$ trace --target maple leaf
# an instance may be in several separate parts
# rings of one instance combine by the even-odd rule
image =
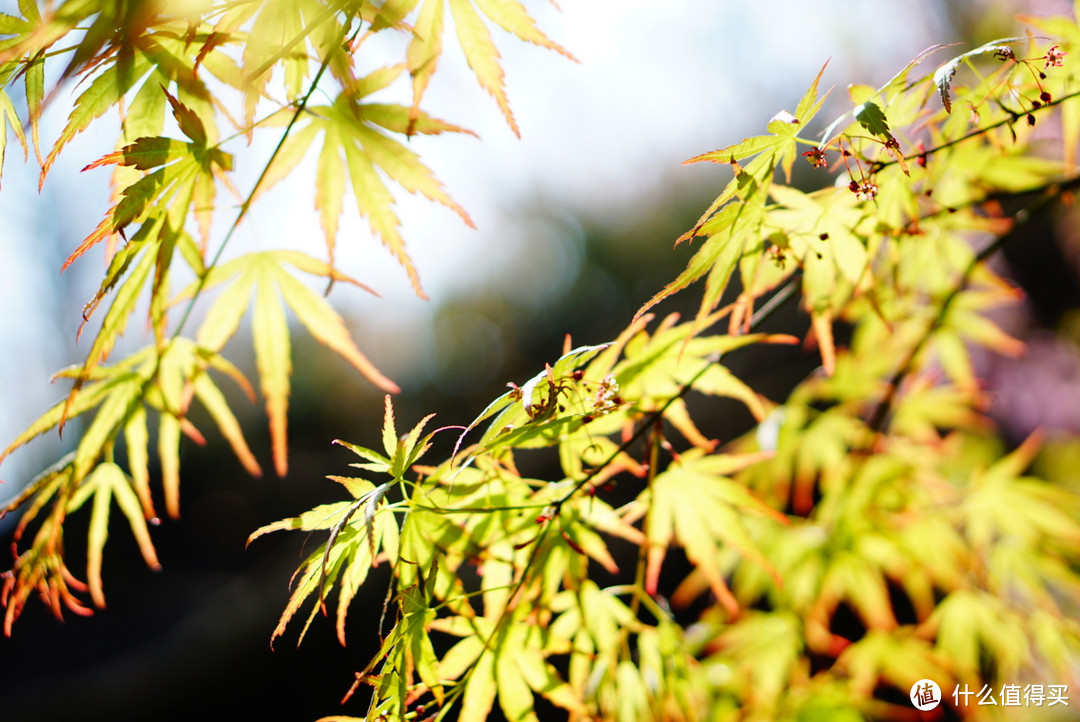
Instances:
[[[182,129],[193,137],[193,142],[186,143],[163,137],[144,137],[86,166],[84,171],[108,165],[122,166],[150,172],[122,190],[118,201],[94,231],[88,235],[63,264],[62,272],[94,245],[121,232],[131,224],[151,220],[158,224],[156,228],[181,229],[194,202],[198,200],[202,208],[212,208],[215,195],[215,178],[223,171],[232,170],[232,156],[215,148],[206,148],[206,130],[198,116],[167,92],[163,91],[174,107]]]
[[[246,310],[252,305],[252,329],[257,369],[269,419],[275,468],[280,477],[287,473],[287,413],[292,363],[290,336],[283,306],[290,307],[312,335],[344,358],[371,382],[385,391],[398,392],[398,387],[378,370],[356,346],[349,335],[343,320],[324,299],[301,283],[285,267],[285,263],[311,274],[337,281],[348,282],[370,291],[366,286],[308,255],[290,251],[269,251],[252,253],[212,268],[202,281],[193,282],[178,295],[174,302],[191,297],[195,293],[231,281],[208,311],[197,335],[198,346],[215,352],[220,350],[235,333]]]
[[[938,90],[943,106],[947,112],[951,112],[952,107],[950,89],[952,80],[961,63],[970,62],[971,58],[984,54],[994,54],[1004,49],[1012,52],[1009,44],[1026,41],[1026,37],[1009,37],[991,41],[951,59],[939,67],[934,73],[933,81]]]
[[[400,106],[360,103],[358,98],[387,86],[404,68],[397,66],[376,71],[358,82],[352,91],[344,90],[330,106],[307,107],[309,122],[285,140],[260,189],[261,193],[289,174],[305,155],[317,135],[323,137],[318,159],[315,199],[332,264],[334,258],[338,224],[348,177],[359,213],[368,220],[371,229],[405,269],[416,293],[425,299],[416,268],[405,249],[405,242],[400,233],[401,221],[393,210],[394,198],[378,171],[411,193],[418,193],[453,210],[472,228],[473,223],[465,211],[451,199],[429,169],[422,164],[416,154],[381,130],[399,131],[408,111]],[[423,133],[468,132],[423,114],[417,119],[417,129]]]
[[[84,381],[65,400],[53,406],[11,442],[0,455],[0,463],[13,451],[37,436],[59,426],[67,420],[97,409],[93,419],[83,433],[72,459],[73,479],[77,484],[95,468],[106,444],[122,428],[127,440],[128,462],[138,496],[148,519],[154,517],[149,488],[147,420],[145,406],[160,414],[158,452],[160,457],[168,511],[174,518],[179,512],[179,443],[181,431],[200,441],[201,436],[185,417],[193,397],[203,404],[246,469],[257,477],[261,471],[245,441],[238,422],[226,403],[220,390],[205,371],[209,366],[235,379],[246,392],[251,390],[237,368],[217,355],[199,349],[188,339],[178,338],[162,349],[146,347],[114,365],[96,367],[88,375],[82,366],[69,367],[56,376]],[[146,387],[152,379],[157,381],[153,391],[147,392]]]
[[[259,528],[248,538],[248,543],[269,532],[288,529],[329,530],[331,535],[317,553],[309,558],[304,576],[294,593],[271,640],[279,636],[308,596],[316,593],[321,603],[328,593],[327,585],[333,583],[340,573],[341,579],[337,616],[338,639],[345,645],[345,624],[349,605],[371,569],[378,563],[381,548],[393,562],[398,558],[399,545],[409,552],[408,528],[400,530],[385,497],[391,485],[403,483],[403,475],[426,451],[431,434],[421,439],[422,430],[431,417],[424,418],[399,439],[395,427],[392,403],[388,395],[385,400],[383,435],[384,454],[340,441],[336,441],[368,462],[352,465],[365,470],[389,474],[394,478],[378,486],[365,479],[334,476],[329,477],[346,488],[355,500],[317,507],[297,517],[281,520]],[[426,635],[422,627],[434,616],[427,614],[437,561],[433,556],[427,581],[417,572],[418,577],[403,582],[407,587],[403,602],[410,610],[405,615],[412,625],[422,618],[419,628],[412,629],[414,661],[421,661],[429,667],[420,672],[422,679],[434,688],[439,687],[432,673],[434,657],[428,642],[425,648],[421,641]],[[425,590],[425,604],[408,598],[412,583]],[[302,639],[318,604],[300,634]],[[419,565],[418,557],[412,556],[409,565]]]
[[[68,513],[80,508],[92,496],[93,505],[88,534],[87,577],[90,596],[95,605],[100,608],[106,606],[101,576],[103,548],[107,540],[111,501],[115,500],[129,523],[147,566],[154,570],[161,569],[148,529],[139,500],[131,482],[120,467],[112,463],[99,464],[86,478],[68,504]]]
[[[651,595],[657,592],[661,566],[673,539],[678,540],[691,560],[707,579],[714,594],[733,616],[738,612],[738,603],[723,578],[719,563],[719,544],[727,543],[778,577],[772,565],[757,548],[739,517],[738,511],[751,511],[768,516],[781,523],[787,523],[786,517],[760,501],[744,486],[724,476],[761,460],[760,455],[731,456],[725,455],[703,456],[700,449],[692,449],[655,478],[651,487],[642,493],[649,509],[645,527],[648,548],[645,587]]]
[[[8,127],[9,124],[24,153],[25,158],[28,154],[28,146],[21,122],[19,118],[15,107],[10,98],[5,91],[0,90],[0,177],[2,177],[3,167],[8,139]],[[0,87],[5,84],[11,71],[10,67],[6,72],[0,70]],[[5,16],[0,13],[0,28],[2,28],[2,21]]]
[[[641,330],[626,343],[624,359],[614,366],[612,373],[627,396],[631,398],[653,399],[645,405],[659,405],[678,395],[683,385],[692,383],[699,392],[738,399],[759,419],[764,418],[765,410],[761,399],[745,384],[724,367],[709,358],[715,355],[727,353],[754,343],[789,344],[796,342],[794,337],[781,334],[760,334],[692,336],[697,322],[677,324],[678,316],[674,313],[662,321],[651,335]],[[690,437],[694,437],[695,431],[679,417],[683,407],[675,405],[670,420]],[[716,320],[714,316],[705,320],[705,326]]]
[[[591,413],[586,407],[571,405],[559,409],[558,395],[567,389],[576,387],[572,372],[603,350],[606,346],[582,346],[564,353],[555,363],[525,382],[521,388],[514,387],[489,404],[464,430],[455,445],[451,463],[460,449],[466,435],[484,421],[491,420],[476,445],[476,449],[462,465],[463,470],[481,453],[491,453],[503,448],[555,445],[571,431],[580,427]]]
[[[58,156],[73,138],[114,107],[134,89],[135,95],[124,121],[126,139],[135,140],[145,134],[156,135],[161,132],[168,86],[175,86],[174,111],[178,102],[199,118],[205,132],[201,145],[206,147],[217,142],[218,134],[212,94],[195,69],[202,50],[210,43],[209,59],[204,56],[201,62],[222,80],[235,82],[228,58],[216,47],[210,33],[201,33],[191,39],[198,42],[185,42],[184,22],[173,19],[152,31],[133,38],[129,54],[107,53],[100,61],[81,71],[88,75],[96,74],[76,100],[63,130],[43,162],[39,182],[41,186]]]
[[[301,568],[302,572],[286,607],[271,637],[272,641],[283,634],[291,620],[312,594],[318,601],[312,608],[299,635],[298,644],[302,642],[309,625],[329,594],[333,583],[340,578],[337,618],[337,630],[340,643],[345,644],[345,622],[349,605],[375,563],[378,554],[384,550],[393,558],[397,556],[398,526],[386,503],[379,497],[379,506],[369,515],[356,516],[355,512],[368,502],[364,495],[357,500],[321,505],[297,517],[282,520],[259,528],[249,536],[248,543],[267,533],[279,530],[331,530],[331,537],[308,557]],[[354,488],[369,488],[369,493],[375,490],[373,486],[359,479],[347,479]]]
[[[244,94],[244,111],[243,126],[250,134],[259,100],[267,95],[267,87],[275,68],[283,68],[286,97],[290,102],[302,97],[312,58],[325,63],[346,87],[351,76],[351,58],[342,40],[348,33],[348,26],[342,24],[338,13],[346,9],[345,20],[351,24],[358,7],[362,17],[371,18],[373,9],[367,3],[347,5],[309,0],[268,0],[264,2],[237,4],[227,10],[214,25],[214,34],[225,38],[240,34],[246,38],[243,45],[242,62],[234,86]]]
[[[445,8],[448,1],[459,44],[480,85],[495,99],[506,121],[516,135],[520,136],[520,130],[512,113],[505,88],[505,76],[498,51],[482,18],[481,13],[505,31],[525,41],[557,52],[571,60],[578,62],[568,51],[541,32],[521,4],[515,0],[423,0],[412,29],[412,39],[407,50],[408,69],[413,81],[413,104],[410,117],[415,122],[421,114],[420,105],[443,51]],[[386,0],[380,9],[375,29],[400,23],[420,4],[419,0]],[[413,132],[410,124],[409,135]]]
[[[99,607],[105,606],[101,576],[102,550],[108,537],[111,503],[114,499],[129,523],[147,565],[156,570],[160,566],[145,522],[156,521],[149,484],[147,408],[158,412],[158,452],[167,510],[173,518],[179,514],[179,446],[181,433],[203,444],[202,436],[185,416],[192,399],[197,398],[205,407],[245,467],[256,476],[261,472],[243,437],[240,427],[219,389],[206,373],[207,366],[220,370],[246,384],[239,372],[221,357],[198,350],[189,339],[176,339],[163,349],[147,347],[112,366],[97,366],[88,373],[79,365],[65,370],[57,376],[85,381],[66,400],[55,405],[28,427],[0,455],[0,460],[35,437],[62,424],[67,419],[96,410],[74,450],[58,466],[29,485],[0,514],[16,509],[33,496],[32,508],[22,516],[15,542],[48,501],[53,500],[53,511],[38,531],[32,546],[19,559],[9,592],[15,596],[6,616],[8,627],[19,614],[25,594],[36,585],[56,600],[55,611],[61,601],[81,613],[87,612],[70,595],[62,553],[52,554],[64,519],[92,498],[88,538],[87,569],[88,587],[93,604]],[[110,458],[119,432],[123,431],[131,479]]]

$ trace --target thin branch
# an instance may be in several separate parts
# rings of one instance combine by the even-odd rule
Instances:
[[[1066,101],[1080,96],[1080,91],[1075,91],[1046,103],[1023,114],[1019,114],[1010,112],[1010,116],[988,125],[973,130],[964,135],[942,143],[937,146],[904,156],[904,161],[912,161],[923,158],[947,149],[967,140],[974,138],[1006,125],[1017,122],[1022,116],[1037,113],[1060,104]],[[874,168],[879,171],[885,168],[898,163],[897,158],[887,161],[879,161]]]
[[[222,254],[240,223],[247,213],[256,195],[295,125],[303,113],[318,87],[319,82],[331,63],[331,56],[329,52],[321,63],[307,91],[297,104],[296,108],[277,145],[239,209],[236,217],[230,226],[215,254],[199,279],[190,299],[172,336],[173,341],[180,335],[192,311],[196,301],[204,288],[210,273],[220,261]],[[355,11],[350,11],[339,35],[338,44],[344,41],[348,33],[351,23],[356,17]],[[363,25],[362,20],[357,26],[353,34],[354,39]]]
[[[684,397],[711,367],[722,360],[724,353],[714,353],[707,357],[702,367],[686,382],[680,386],[678,391],[657,409],[647,414],[632,434],[624,441],[600,464],[570,489],[570,491],[551,505],[556,516],[564,504],[595,478],[643,436],[667,411],[676,401]],[[738,336],[754,330],[770,317],[789,300],[800,286],[800,279],[796,274],[784,284],[751,318],[745,329],[737,329],[733,335]]]
[[[897,396],[899,387],[905,378],[913,371],[916,359],[937,330],[941,327],[952,304],[966,286],[972,274],[978,266],[1002,248],[1012,231],[999,236],[985,248],[975,255],[969,263],[955,285],[942,302],[940,308],[924,332],[889,380],[885,393],[875,407],[868,423],[872,438],[882,431]],[[1047,186],[1036,200],[1013,215],[1014,227],[1028,222],[1036,212],[1043,209],[1052,201],[1060,196],[1062,191],[1080,184],[1080,178],[1075,178],[1063,184],[1055,184]]]

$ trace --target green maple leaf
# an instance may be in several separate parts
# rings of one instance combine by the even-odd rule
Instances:
[[[0,178],[2,174],[6,150],[9,124],[24,153],[24,158],[28,153],[28,144],[21,123],[14,105],[6,92],[0,89]],[[4,83],[4,78],[0,74],[0,85]]]
[[[112,463],[105,463],[97,466],[82,483],[78,492],[68,504],[67,512],[77,511],[90,497],[94,497],[88,535],[87,558],[87,577],[90,596],[97,607],[105,607],[105,602],[101,574],[103,558],[103,549],[107,539],[111,502],[115,500],[129,523],[145,561],[151,569],[158,571],[161,567],[151,540],[140,502],[131,482],[119,466]]]
[[[22,18],[0,13],[0,35],[11,35],[15,37],[0,39],[0,85],[6,85],[15,71],[16,61],[24,66],[18,72],[23,74],[32,143],[40,161],[39,127],[44,95],[44,49],[66,32],[42,23],[42,19],[35,0],[19,0],[18,5]],[[2,168],[6,140],[5,115],[10,123],[26,154],[28,150],[21,122],[17,118],[15,110],[4,92],[0,90],[0,172]]]
[[[342,318],[322,297],[302,284],[285,267],[286,263],[302,271],[337,281],[345,281],[366,289],[362,284],[304,253],[287,251],[269,251],[248,254],[209,270],[203,282],[194,282],[180,293],[177,300],[191,297],[197,290],[208,289],[227,281],[231,281],[209,310],[197,334],[198,346],[215,352],[221,349],[235,333],[246,310],[252,306],[252,327],[257,369],[269,419],[275,468],[280,477],[287,472],[287,414],[291,368],[291,342],[284,309],[287,305],[315,338],[343,357],[375,385],[389,392],[398,392],[398,387],[376,369],[350,338]]]
[[[401,482],[405,474],[429,448],[430,433],[421,439],[423,429],[434,414],[427,415],[407,433],[399,438],[395,426],[391,397],[387,395],[384,400],[384,423],[382,433],[382,438],[385,456],[376,451],[339,440],[334,443],[344,446],[365,459],[368,463],[354,464],[358,468],[391,475],[394,481]]]
[[[766,126],[770,134],[750,137],[737,144],[691,158],[683,164],[710,162],[728,165],[734,170],[734,177],[691,229],[678,238],[677,244],[703,234],[708,238],[691,259],[684,271],[637,311],[638,318],[655,304],[705,277],[705,291],[696,319],[699,324],[716,308],[735,270],[754,245],[766,216],[765,202],[776,168],[782,168],[789,179],[799,142],[814,146],[797,135],[816,115],[825,99],[817,97],[819,83],[825,68],[823,67],[797,106],[795,115],[782,110]],[[744,169],[739,163],[750,158]]]
[[[235,87],[244,93],[244,128],[251,129],[259,100],[267,96],[267,87],[275,68],[283,67],[285,92],[288,101],[294,101],[302,95],[313,57],[326,64],[342,85],[347,86],[352,78],[352,58],[347,45],[341,42],[348,32],[341,24],[339,14],[344,9],[349,22],[353,21],[352,12],[359,12],[361,18],[371,22],[376,9],[366,2],[352,5],[356,10],[348,10],[347,6],[315,0],[267,0],[262,2],[237,4],[229,8],[214,26],[214,33],[223,37],[244,36],[242,63]]]
[[[456,443],[452,459],[456,456],[467,433],[482,423],[491,419],[468,460],[463,463],[461,468],[468,467],[480,454],[491,454],[506,448],[524,448],[554,445],[583,424],[585,416],[592,414],[588,407],[581,404],[559,404],[559,394],[572,387],[580,395],[577,381],[573,380],[573,371],[597,355],[606,346],[582,346],[567,352],[554,364],[525,382],[520,388],[514,387],[489,404],[466,428]]]
[[[536,721],[535,696],[539,695],[558,707],[577,714],[586,714],[586,708],[577,692],[566,683],[545,656],[550,636],[533,624],[526,623],[524,607],[518,607],[504,623],[496,626],[489,620],[481,618],[449,617],[435,620],[429,625],[432,629],[462,637],[439,661],[437,671],[443,679],[460,679],[465,686],[460,720],[486,720],[497,701],[507,720]]]
[[[113,365],[95,367],[88,375],[84,367],[75,366],[61,372],[56,376],[84,381],[64,401],[54,405],[18,436],[0,455],[0,462],[15,450],[37,436],[61,425],[67,420],[97,409],[93,419],[81,436],[72,459],[73,479],[79,483],[97,466],[103,450],[122,429],[127,442],[128,462],[136,491],[147,518],[154,518],[149,489],[147,407],[159,413],[158,445],[168,512],[175,517],[179,512],[179,443],[182,432],[201,442],[203,436],[185,419],[191,399],[197,399],[207,410],[245,468],[256,477],[262,473],[245,441],[239,423],[229,408],[221,391],[205,371],[209,367],[227,374],[250,392],[247,382],[234,366],[216,354],[198,348],[188,339],[178,338],[162,349],[147,347]]]
[[[692,449],[655,478],[652,485],[641,497],[649,509],[645,527],[648,548],[645,587],[650,594],[657,593],[660,570],[669,547],[675,539],[683,546],[688,557],[702,573],[716,596],[733,615],[738,611],[738,604],[724,580],[719,561],[721,544],[728,544],[775,575],[775,570],[753,542],[739,515],[746,510],[765,515],[784,524],[787,518],[761,502],[746,487],[725,476],[760,460],[759,456],[703,455],[700,449]]]
[[[175,86],[175,100],[197,116],[205,131],[201,146],[216,143],[218,139],[213,97],[198,73],[200,63],[225,83],[237,84],[235,66],[217,46],[210,33],[202,32],[189,36],[185,22],[175,20],[155,26],[153,30],[133,38],[124,54],[106,50],[100,61],[92,63],[84,72],[96,74],[76,100],[67,123],[42,165],[39,185],[43,184],[50,169],[61,152],[76,135],[86,130],[94,121],[119,104],[130,92],[136,91],[124,121],[125,137],[133,141],[144,135],[157,135],[162,131],[168,86]]]
[[[108,165],[116,165],[150,172],[122,190],[120,199],[93,232],[89,234],[63,264],[63,271],[94,245],[124,230],[133,223],[157,222],[158,228],[181,229],[193,203],[197,200],[202,208],[210,208],[214,205],[216,175],[232,169],[232,155],[208,146],[205,127],[199,117],[170,94],[163,91],[174,107],[182,129],[193,137],[193,142],[186,143],[164,137],[144,137],[86,166],[84,171]]]
[[[345,623],[351,601],[375,564],[379,552],[385,550],[392,560],[397,558],[399,532],[397,523],[381,495],[373,495],[379,488],[362,479],[331,477],[359,495],[359,499],[318,506],[297,517],[284,519],[262,527],[251,534],[248,543],[267,533],[280,530],[331,531],[330,537],[305,560],[296,586],[272,636],[272,641],[284,633],[289,623],[309,597],[315,596],[317,602],[311,610],[300,633],[298,644],[302,641],[311,622],[329,594],[331,586],[340,578],[336,626],[339,641],[345,645]],[[371,513],[355,514],[369,504],[369,499],[376,499]]]
[[[62,271],[97,243],[120,234],[133,223],[141,224],[129,243],[113,256],[100,289],[84,308],[79,334],[100,302],[111,289],[119,284],[116,294],[83,364],[83,371],[75,381],[68,403],[96,366],[105,360],[125,328],[147,280],[152,277],[151,323],[160,341],[164,343],[166,317],[164,301],[167,295],[169,273],[174,253],[177,248],[197,273],[203,273],[201,254],[183,228],[193,202],[213,204],[216,174],[232,168],[232,156],[207,145],[206,129],[199,116],[165,90],[161,89],[172,105],[181,128],[194,139],[188,143],[160,137],[142,138],[90,164],[84,170],[112,164],[147,173],[123,190],[120,198],[93,232],[88,235],[63,264]]]
[[[350,185],[360,215],[368,220],[371,229],[405,269],[416,293],[425,298],[416,268],[405,249],[405,242],[400,233],[401,222],[394,210],[394,197],[380,173],[411,193],[417,193],[454,211],[472,228],[472,221],[461,207],[452,200],[429,169],[421,163],[415,153],[388,135],[384,130],[399,131],[409,111],[401,106],[359,103],[360,98],[386,86],[404,70],[401,65],[379,70],[360,80],[353,89],[342,92],[331,106],[307,107],[309,122],[287,138],[263,181],[263,191],[288,174],[308,153],[309,148],[317,136],[322,136],[322,146],[318,155],[315,199],[331,260],[334,256],[337,232],[347,181]],[[468,132],[423,114],[417,120],[417,131],[425,133]]]
[[[761,399],[744,383],[723,366],[706,359],[715,354],[724,354],[754,343],[785,344],[796,342],[794,337],[781,334],[760,334],[692,336],[696,322],[675,325],[678,317],[673,314],[660,323],[651,336],[641,330],[626,342],[624,358],[611,370],[622,391],[629,398],[641,399],[645,407],[659,406],[680,393],[682,386],[694,380],[694,389],[711,395],[731,397],[740,401],[760,420],[766,413]],[[688,425],[681,423],[683,407],[676,405],[671,420],[691,438],[694,434]],[[708,318],[703,325],[708,325],[716,319]],[[708,369],[698,375],[706,364]]]
[[[933,81],[938,90],[943,106],[947,112],[951,112],[951,105],[950,87],[952,79],[960,65],[979,55],[998,52],[1003,50],[1012,52],[1008,44],[1026,41],[1026,37],[1009,37],[991,41],[951,59],[939,67],[934,73]]]
[[[445,7],[448,1],[459,41],[467,62],[480,84],[495,100],[512,130],[520,137],[520,132],[511,110],[505,88],[505,76],[498,51],[482,18],[481,13],[505,31],[523,40],[557,52],[572,60],[576,60],[571,54],[540,31],[522,5],[515,0],[424,0],[413,26],[413,37],[407,51],[408,69],[413,81],[413,120],[419,117],[421,100],[434,74],[443,51],[443,39],[445,20]],[[376,29],[401,22],[420,5],[419,0],[386,0],[380,9]]]

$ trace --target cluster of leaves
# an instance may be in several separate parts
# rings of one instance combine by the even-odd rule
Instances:
[[[349,497],[254,531],[327,530],[328,539],[303,562],[274,639],[303,618],[300,639],[336,594],[337,633],[343,644],[350,604],[374,567],[385,563],[392,573],[380,648],[355,681],[372,690],[364,719],[487,719],[497,703],[508,720],[536,720],[538,697],[576,719],[862,719],[900,716],[912,682],[929,677],[942,686],[1067,677],[1080,652],[1080,497],[1047,480],[1024,476],[1041,442],[1038,434],[1007,454],[994,439],[970,348],[1015,355],[1024,349],[985,315],[1018,294],[986,264],[1013,227],[1076,186],[1080,101],[1071,60],[1080,29],[1072,18],[1030,20],[1056,39],[1010,38],[979,47],[914,78],[930,49],[880,88],[850,87],[851,109],[815,138],[808,129],[822,107],[817,78],[792,112],[778,112],[762,134],[691,160],[730,167],[734,176],[682,241],[701,244],[686,268],[609,345],[577,347],[494,401],[464,430],[448,459],[431,463],[427,417],[401,436],[387,396],[381,450],[340,442],[358,456],[359,476],[333,476]],[[347,176],[362,213],[422,292],[403,245],[384,176],[465,216],[409,149],[390,136],[462,130],[419,110],[442,48],[444,0],[207,2],[94,4],[71,0],[43,15],[27,0],[18,18],[0,15],[0,79],[24,79],[32,140],[36,139],[47,57],[71,57],[60,77],[88,76],[67,128],[43,163],[44,174],[65,142],[128,96],[119,148],[91,166],[114,165],[115,204],[74,255],[105,241],[113,259],[87,315],[109,296],[112,301],[84,363],[62,373],[74,388],[3,453],[79,415],[95,411],[74,452],[32,484],[9,508],[25,507],[16,541],[35,523],[36,534],[4,582],[7,630],[35,588],[58,610],[87,611],[62,557],[64,517],[93,497],[87,575],[92,602],[103,604],[99,569],[114,497],[152,565],[157,565],[145,522],[155,518],[148,463],[148,408],[158,416],[158,452],[167,512],[178,514],[179,438],[200,438],[186,412],[198,397],[251,472],[260,471],[209,370],[249,384],[221,354],[250,304],[256,358],[279,474],[285,471],[290,338],[281,299],[309,330],[384,390],[395,389],[363,356],[334,312],[289,270],[358,284],[334,265],[334,245]],[[316,201],[327,240],[328,261],[284,250],[254,253],[220,265],[210,232],[216,193],[233,168],[218,126],[224,118],[241,138],[265,126],[287,128],[259,181],[240,203],[233,228],[260,192],[295,168],[321,134]],[[798,342],[792,336],[759,333],[760,322],[792,297],[801,299],[822,364],[780,404],[762,397],[723,365],[728,353],[750,346]],[[448,0],[466,59],[514,128],[494,47],[477,11],[524,40],[556,49],[513,0]],[[759,422],[754,433],[720,444],[691,413],[690,396],[739,400]],[[359,75],[353,69],[362,42],[387,29],[405,31],[407,62]],[[154,344],[120,362],[104,363],[147,286]],[[225,284],[193,339],[168,326],[168,311]],[[694,319],[655,318],[650,307],[702,280],[705,291]],[[406,71],[413,82],[411,107],[366,102]],[[794,164],[808,161],[825,178],[812,193],[790,186]],[[545,453],[559,465],[553,478],[529,478],[518,461]],[[168,276],[176,251],[197,279],[173,297]],[[327,106],[308,105],[327,70],[338,94]],[[235,123],[214,89],[238,91],[243,109]],[[284,97],[257,120],[279,66]],[[27,146],[10,99],[0,94],[0,112]],[[186,141],[162,137],[167,106]],[[82,39],[62,51],[51,48],[78,28]],[[837,323],[852,329],[846,347],[833,338]],[[1047,125],[1060,130],[1061,144],[1040,133]]]
[[[572,349],[520,388],[514,385],[470,424],[451,457],[434,465],[416,464],[425,447],[424,421],[399,440],[388,397],[383,452],[354,446],[364,477],[335,477],[353,498],[258,530],[330,530],[329,539],[305,561],[275,636],[311,601],[303,630],[337,591],[337,629],[343,638],[350,600],[374,564],[390,564],[393,578],[381,647],[355,681],[373,689],[365,719],[486,719],[497,703],[508,720],[536,720],[538,697],[576,719],[903,719],[912,683],[928,677],[947,690],[1028,679],[1068,679],[1080,651],[1080,497],[1049,481],[1024,475],[1042,443],[1038,433],[1007,454],[993,434],[970,349],[1017,355],[1024,349],[984,313],[1018,296],[986,263],[1007,234],[1039,206],[1068,192],[1078,179],[1071,140],[1053,157],[1038,129],[1055,123],[1066,140],[1080,132],[1080,99],[1068,61],[1077,27],[1072,20],[1041,21],[1060,40],[1006,39],[967,52],[923,77],[912,77],[930,49],[880,88],[850,87],[853,108],[814,140],[806,131],[822,104],[816,79],[793,112],[779,112],[763,134],[693,159],[727,165],[735,176],[682,242],[704,237],[685,271],[658,294],[611,345]],[[745,345],[797,342],[795,338],[753,332],[778,304],[797,295],[811,320],[807,341],[818,347],[822,365],[779,406],[755,393],[722,365],[726,354]],[[739,399],[760,422],[754,433],[722,445],[702,432],[684,402],[688,394]],[[656,323],[647,308],[700,280],[705,287],[698,312],[688,323],[671,316]],[[801,157],[837,181],[810,193],[784,184]],[[527,479],[518,461],[545,448],[556,452],[562,476]],[[677,580],[664,573],[672,553],[686,557],[692,571]],[[852,329],[846,348],[833,339],[837,323]],[[605,588],[600,569],[621,580]]]
[[[9,135],[40,161],[42,183],[71,139],[118,112],[121,132],[115,146],[83,171],[111,168],[112,202],[99,225],[71,252],[64,269],[93,247],[102,244],[109,264],[99,289],[83,310],[84,327],[93,320],[94,333],[83,362],[57,375],[72,382],[70,392],[0,453],[0,461],[38,435],[85,418],[75,450],[29,486],[1,512],[24,510],[15,535],[15,563],[4,576],[5,634],[36,590],[59,615],[65,606],[80,615],[91,611],[74,593],[85,588],[64,565],[64,519],[92,498],[87,575],[91,601],[102,607],[101,558],[114,498],[138,538],[148,565],[158,566],[146,523],[156,524],[148,436],[157,428],[157,460],[166,513],[179,516],[180,438],[203,442],[188,413],[196,399],[209,413],[245,468],[257,476],[262,471],[211,372],[231,377],[254,400],[254,388],[222,354],[249,309],[259,385],[268,414],[275,472],[286,474],[291,355],[287,306],[314,337],[334,350],[377,387],[395,393],[398,387],[373,366],[350,336],[341,317],[298,274],[368,288],[335,265],[336,236],[348,189],[373,233],[402,265],[417,294],[424,295],[394,212],[395,186],[446,206],[472,223],[406,142],[414,135],[469,131],[433,117],[420,107],[443,50],[444,0],[255,0],[236,3],[211,0],[128,0],[109,2],[18,0],[18,15],[0,13],[0,171]],[[252,251],[219,263],[235,229],[261,194],[291,173],[317,138],[321,138],[314,197],[326,238],[326,260],[293,250]],[[449,0],[458,40],[480,85],[494,97],[514,130],[498,53],[487,21],[523,40],[559,51],[515,0]],[[279,139],[253,187],[241,193],[233,179],[234,151],[258,133]],[[76,80],[78,90],[67,123],[51,147],[40,144],[41,114],[61,87]],[[109,356],[146,296],[153,343],[119,361]],[[377,54],[364,52],[376,34],[398,37],[404,62],[372,66]],[[412,83],[412,103],[397,104],[372,100],[406,72]],[[221,287],[193,334],[184,335],[194,303]],[[227,214],[224,236],[212,233],[220,214]],[[316,93],[332,99],[326,106],[310,102]],[[16,108],[18,84],[26,107]],[[191,281],[177,293],[175,280]],[[104,305],[102,319],[91,318]]]

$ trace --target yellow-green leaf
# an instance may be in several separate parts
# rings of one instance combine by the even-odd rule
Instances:
[[[284,300],[297,316],[314,338],[330,348],[348,361],[363,375],[380,388],[395,393],[399,391],[399,387],[381,373],[360,351],[350,337],[342,319],[327,302],[287,273],[279,273],[276,278]]]
[[[276,289],[269,283],[261,283],[257,286],[252,321],[252,333],[261,390],[265,400],[270,429],[275,470],[279,476],[285,476],[288,467],[287,454],[287,415],[291,368],[291,349],[288,326]]]

